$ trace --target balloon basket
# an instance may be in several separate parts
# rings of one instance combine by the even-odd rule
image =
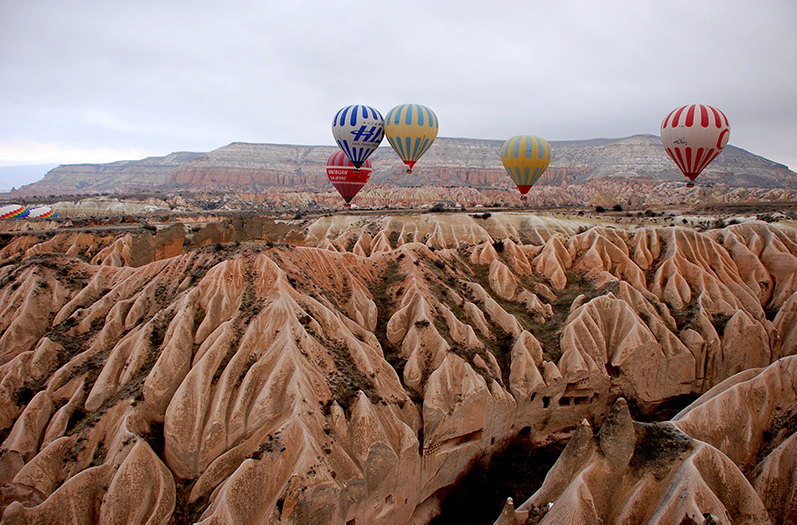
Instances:
[[[527,200],[527,196],[525,195],[521,195],[520,198],[521,201],[525,201]]]
[[[688,188],[693,188],[695,186],[694,182],[691,182],[691,181],[686,184],[687,189]]]
[[[345,203],[343,206],[343,207],[349,209],[347,208],[351,208],[351,203]]]
[[[412,169],[408,168],[406,171],[406,173],[410,174],[412,173]]]

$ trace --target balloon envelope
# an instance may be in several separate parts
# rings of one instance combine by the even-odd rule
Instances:
[[[326,169],[327,175],[330,181],[343,198],[345,202],[345,207],[350,207],[350,202],[368,181],[372,170],[372,166],[370,160],[366,160],[359,170],[352,164],[343,151],[337,151],[328,158]]]
[[[550,163],[552,153],[550,145],[544,140],[538,137],[530,135],[518,135],[507,140],[502,147],[502,163],[520,191],[522,200],[526,200],[526,194],[545,171]]]
[[[332,132],[337,144],[356,168],[360,167],[371,154],[380,144],[384,135],[384,120],[381,114],[374,108],[363,105],[350,105],[339,110],[333,119]]]
[[[58,217],[57,213],[54,209],[49,206],[37,206],[29,209],[28,218],[49,218]]]
[[[8,204],[0,207],[0,219],[4,219],[23,218],[28,216],[28,212],[27,207],[16,204]]]
[[[693,182],[696,178],[721,152],[728,142],[730,129],[727,117],[719,110],[707,105],[693,104],[683,106],[670,112],[661,124],[661,141],[666,151],[682,172],[689,180],[688,187],[693,186]]]
[[[385,135],[393,149],[409,168],[406,172],[410,173],[414,165],[429,148],[437,137],[439,126],[438,120],[434,112],[427,107],[416,104],[404,104],[390,109],[385,118]]]

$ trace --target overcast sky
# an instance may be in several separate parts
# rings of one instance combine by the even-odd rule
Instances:
[[[658,134],[661,121],[673,108],[690,103],[707,103],[724,111],[731,122],[730,144],[797,168],[797,3],[793,0],[727,1],[676,0],[656,1],[415,1],[220,1],[0,0],[0,166],[52,163],[103,162],[167,154],[174,151],[209,151],[234,141],[334,145],[330,128],[333,115],[343,106],[361,102],[383,112],[408,101],[430,106],[440,119],[440,136],[497,139],[528,133],[555,140]]]

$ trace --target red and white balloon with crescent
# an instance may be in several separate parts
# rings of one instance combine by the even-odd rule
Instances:
[[[727,144],[729,139],[730,128],[728,120],[723,112],[711,106],[699,104],[692,104],[680,107],[669,113],[662,123],[660,132],[662,144],[669,155],[683,173],[689,180],[688,187],[692,186],[695,179],[722,151]]]

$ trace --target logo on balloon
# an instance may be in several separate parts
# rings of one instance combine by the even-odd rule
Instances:
[[[374,108],[363,105],[352,105],[343,108],[335,115],[332,125],[332,133],[338,145],[355,168],[359,169],[380,143],[384,135],[384,120],[381,114]]]
[[[367,125],[362,125],[359,129],[350,131],[350,134],[353,135],[353,141],[358,142],[370,142],[381,141],[383,128],[374,125],[367,129]]]

